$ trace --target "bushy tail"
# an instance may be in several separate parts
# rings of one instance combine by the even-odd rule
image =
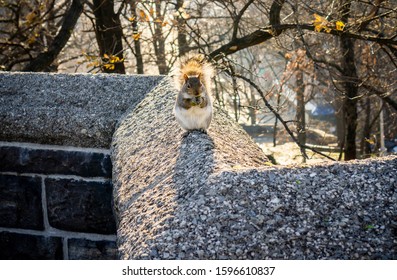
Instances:
[[[211,78],[213,75],[214,70],[210,63],[207,62],[203,54],[199,54],[197,55],[191,56],[181,59],[180,67],[176,71],[174,74],[175,82],[177,88],[180,89],[183,85],[185,83],[186,77],[190,77],[192,76],[199,77],[202,83],[203,83],[208,92],[211,86]]]

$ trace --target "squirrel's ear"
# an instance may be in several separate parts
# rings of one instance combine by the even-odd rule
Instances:
[[[189,78],[187,74],[184,74],[183,77],[185,82],[187,82],[188,78]]]
[[[197,77],[201,82],[202,80],[202,73],[199,73]]]

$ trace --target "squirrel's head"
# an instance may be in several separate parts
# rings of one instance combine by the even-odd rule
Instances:
[[[200,96],[203,90],[203,85],[201,79],[200,74],[196,76],[189,76],[185,74],[184,75],[184,79],[185,81],[184,86],[187,93],[192,96]]]

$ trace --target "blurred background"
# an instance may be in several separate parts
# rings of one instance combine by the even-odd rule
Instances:
[[[279,0],[205,1],[161,0],[156,1],[78,0],[0,0],[0,70],[68,73],[161,74],[167,75],[179,62],[179,58],[194,53],[203,53],[216,67],[216,75],[213,80],[214,104],[223,108],[246,130],[275,163],[284,164],[330,160],[347,160],[379,156],[397,152],[397,0],[376,1],[321,0],[292,1]]]

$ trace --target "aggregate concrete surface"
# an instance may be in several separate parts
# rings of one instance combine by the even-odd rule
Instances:
[[[0,72],[0,140],[7,141],[27,142],[85,147],[109,148],[115,126],[118,120],[127,109],[132,107],[164,77],[160,76],[91,74],[64,74],[34,73]]]
[[[176,92],[167,77],[133,109],[126,114],[116,130],[111,147],[112,151],[114,195],[114,204],[118,228],[118,246],[121,259],[397,259],[397,156],[341,163],[327,163],[281,167],[271,166],[264,154],[243,130],[220,109],[215,109],[215,115],[208,134],[198,131],[186,133],[179,127],[172,113]]]

